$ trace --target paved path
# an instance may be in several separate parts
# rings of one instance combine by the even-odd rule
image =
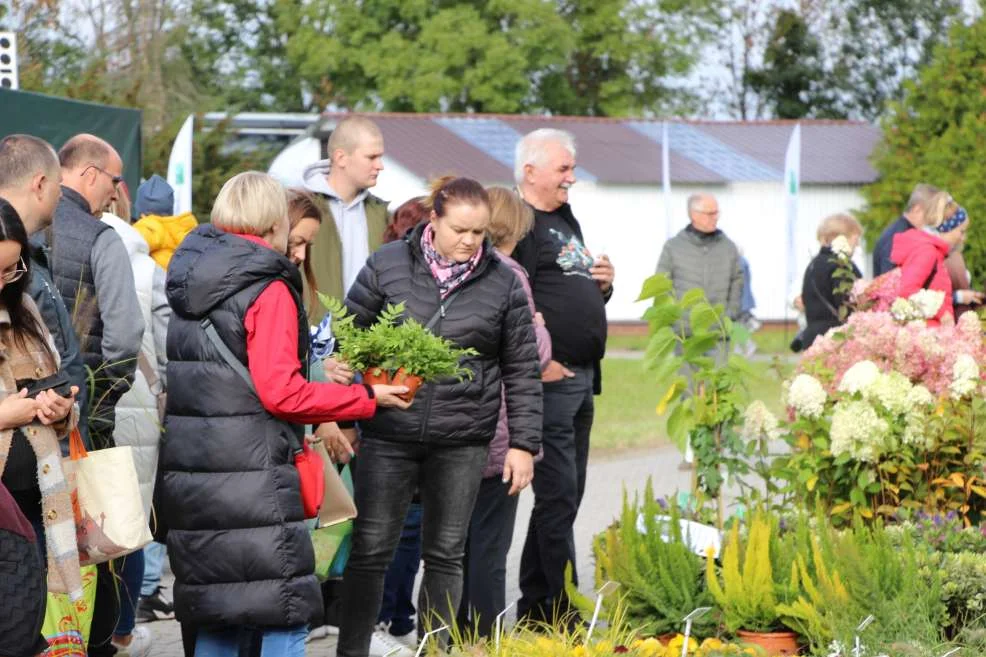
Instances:
[[[578,556],[578,570],[582,578],[582,589],[588,593],[593,587],[593,564],[591,556],[591,541],[593,536],[611,524],[621,510],[624,486],[629,492],[642,491],[648,477],[652,477],[656,495],[672,494],[677,490],[687,490],[690,484],[690,473],[678,471],[680,455],[673,446],[612,453],[601,453],[591,459],[588,470],[585,498],[575,526],[576,544]],[[515,600],[520,596],[517,584],[520,556],[533,501],[533,494],[529,490],[522,493],[519,505],[513,543],[508,558],[508,580],[507,601]],[[173,621],[159,621],[145,625],[153,632],[155,640],[151,655],[155,657],[179,657],[183,655],[178,624]],[[313,657],[335,657],[335,638],[326,638],[308,644],[307,654]]]

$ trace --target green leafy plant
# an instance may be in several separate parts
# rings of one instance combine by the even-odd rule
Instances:
[[[746,442],[737,429],[742,420],[742,406],[745,399],[744,382],[753,375],[746,360],[731,352],[729,341],[735,328],[720,304],[710,305],[701,289],[688,290],[680,299],[675,297],[671,280],[666,275],[656,274],[645,281],[638,300],[651,300],[653,305],[643,314],[650,327],[650,338],[643,362],[664,390],[657,408],[658,415],[668,413],[667,428],[669,436],[683,449],[687,440],[695,453],[695,475],[693,490],[699,498],[716,500],[718,504],[718,527],[723,527],[725,514],[722,490],[727,474],[744,474],[749,472]]]
[[[618,581],[629,622],[646,635],[661,635],[680,629],[683,618],[697,607],[709,606],[713,603],[705,585],[703,559],[692,551],[681,528],[678,505],[663,506],[654,496],[652,483],[649,478],[641,499],[635,496],[632,503],[625,492],[620,521],[596,537],[593,545],[596,563],[596,585],[601,586],[608,581]],[[695,622],[694,632],[703,637],[714,630],[714,615],[705,615]]]
[[[462,359],[479,355],[474,349],[460,347],[450,340],[436,335],[414,319],[405,317],[405,304],[388,304],[381,312],[376,323],[365,329],[356,325],[355,318],[341,301],[320,293],[319,298],[331,315],[333,334],[337,340],[339,357],[356,371],[381,370],[392,376],[400,369],[427,382],[451,376],[459,380],[472,379],[474,371],[461,365]]]

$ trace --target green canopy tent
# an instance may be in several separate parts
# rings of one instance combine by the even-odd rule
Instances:
[[[71,137],[82,132],[93,134],[112,144],[120,154],[124,167],[123,174],[131,194],[135,194],[141,178],[142,164],[141,135],[141,111],[110,106],[30,92],[0,89],[0,138],[14,133],[26,133],[45,139],[57,150]]]

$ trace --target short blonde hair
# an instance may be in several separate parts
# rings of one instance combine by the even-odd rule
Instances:
[[[488,230],[492,242],[495,247],[510,242],[518,242],[533,228],[534,216],[533,210],[515,192],[503,187],[491,187],[486,190],[490,198],[491,218]]]
[[[940,191],[929,199],[926,203],[925,208],[925,226],[936,228],[957,212],[959,206],[948,192]]]
[[[280,221],[284,221],[288,214],[287,194],[285,188],[272,177],[265,173],[254,171],[248,171],[235,175],[223,185],[214,203],[211,214],[211,221],[217,228],[229,232],[262,236],[271,231]]]
[[[822,246],[829,246],[836,237],[841,236],[849,237],[862,235],[863,229],[860,223],[853,217],[847,214],[841,213],[829,216],[822,220],[817,231],[817,239]]]
[[[330,134],[327,144],[328,159],[334,159],[334,154],[337,150],[341,150],[350,155],[365,140],[383,139],[382,133],[377,125],[369,118],[355,114],[340,121]]]

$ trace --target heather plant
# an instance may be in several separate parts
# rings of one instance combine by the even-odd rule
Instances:
[[[705,585],[703,559],[692,550],[687,534],[682,528],[677,504],[662,506],[654,497],[652,484],[649,478],[641,499],[635,496],[632,503],[625,492],[620,521],[596,537],[593,544],[596,566],[596,583],[598,588],[608,581],[620,582],[619,590],[629,623],[645,635],[662,635],[680,628],[682,619],[697,607],[710,606],[712,601]],[[710,614],[698,619],[693,629],[697,635],[704,636],[714,628],[714,616]],[[607,607],[615,603],[607,601]]]

